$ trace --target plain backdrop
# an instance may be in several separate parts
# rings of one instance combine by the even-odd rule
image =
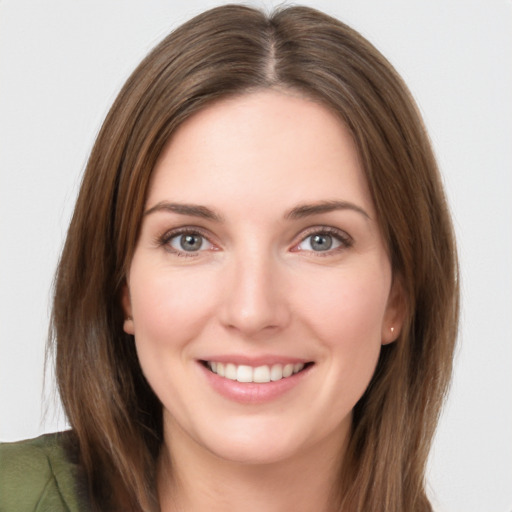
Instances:
[[[443,174],[458,237],[462,275],[463,303],[461,329],[452,389],[440,423],[429,466],[429,488],[439,512],[512,512],[512,29],[512,2],[508,0],[436,0],[432,1],[332,0],[310,0],[307,4],[328,12],[355,27],[387,56],[407,81],[423,113]],[[43,392],[43,362],[52,278],[87,157],[99,126],[122,83],[145,53],[174,27],[203,10],[223,2],[202,0],[0,0],[0,441],[16,440],[63,428],[67,425],[54,395],[51,375]],[[276,2],[246,2],[269,10]]]

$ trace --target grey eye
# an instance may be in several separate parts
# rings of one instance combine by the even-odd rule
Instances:
[[[323,234],[316,234],[310,236],[310,246],[313,251],[326,251],[332,248],[333,242],[333,238],[331,235]]]
[[[320,231],[305,237],[297,247],[299,251],[318,252],[326,252],[335,250],[343,246],[347,247],[351,244],[341,236],[343,235],[330,234],[327,232],[322,232]]]
[[[207,248],[209,243],[206,241],[202,235],[195,233],[186,233],[184,234],[178,235],[172,238],[170,242],[171,247],[179,251],[190,252],[195,252]]]

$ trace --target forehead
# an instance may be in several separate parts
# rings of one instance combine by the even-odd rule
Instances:
[[[265,90],[221,100],[207,107],[184,122],[173,135],[160,157],[154,170],[148,196],[148,206],[164,200],[175,200],[206,204],[224,204],[243,199],[247,208],[251,200],[283,204],[283,208],[294,203],[322,200],[349,200],[358,202],[367,209],[373,210],[366,181],[356,146],[346,126],[327,107],[296,94],[281,91]]]

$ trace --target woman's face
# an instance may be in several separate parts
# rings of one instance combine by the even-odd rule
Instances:
[[[132,261],[123,300],[126,317],[124,331],[134,335],[140,363],[150,385],[163,404],[165,438],[180,437],[197,448],[232,461],[255,463],[280,461],[320,447],[337,454],[347,437],[353,408],[365,390],[374,372],[381,345],[395,340],[401,326],[399,287],[393,284],[389,258],[378,228],[376,215],[354,143],[346,127],[323,106],[288,92],[264,91],[223,100],[197,113],[180,127],[160,157],[152,177],[140,236]]]

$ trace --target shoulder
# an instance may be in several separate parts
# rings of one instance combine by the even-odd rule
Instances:
[[[77,512],[81,510],[78,497],[78,465],[73,461],[69,447],[71,440],[71,432],[47,434],[34,439],[11,443],[0,443],[0,512]]]

